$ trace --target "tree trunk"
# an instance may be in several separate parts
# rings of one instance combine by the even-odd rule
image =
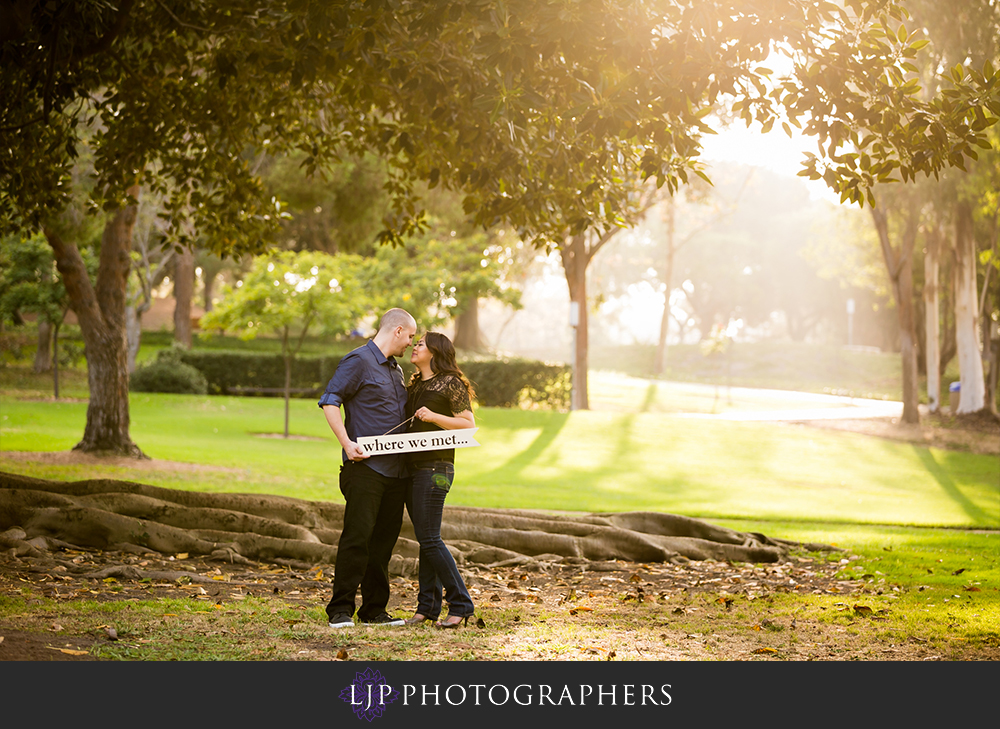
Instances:
[[[913,252],[918,226],[919,214],[915,205],[910,205],[899,250],[892,247],[888,225],[888,218],[883,209],[873,206],[869,208],[878,234],[884,259],[896,301],[900,331],[900,351],[902,362],[903,407],[902,422],[910,424],[920,423],[917,365],[917,353],[913,295],[913,275],[912,266]]]
[[[203,297],[203,308],[206,313],[213,309],[213,304],[214,288],[218,273],[217,271],[211,271],[203,267],[204,286]]]
[[[223,260],[213,253],[202,257],[201,263],[203,283],[203,308],[207,313],[213,309],[213,298],[215,291],[215,287],[218,277],[224,266]]]
[[[127,366],[130,374],[135,372],[136,366],[136,359],[141,343],[141,322],[142,310],[138,307],[130,304],[126,309]]]
[[[977,412],[985,407],[985,382],[980,345],[978,341],[978,307],[975,246],[972,228],[972,207],[966,203],[960,203],[956,210],[956,249],[954,274],[956,335],[956,342],[960,374],[960,399],[956,415]]]
[[[132,232],[136,217],[136,205],[130,205],[118,211],[106,224],[103,235],[96,286],[92,285],[82,258],[75,244],[64,241],[56,231],[47,227],[44,232],[53,249],[56,261],[84,339],[90,393],[84,437],[73,449],[91,453],[145,458],[144,453],[130,440],[127,352],[125,332],[125,301],[127,280],[131,267]],[[138,187],[128,191],[135,197],[139,195]]]
[[[174,319],[174,340],[186,349],[190,349],[192,345],[191,309],[194,286],[195,273],[194,256],[191,249],[185,248],[175,258],[174,296],[175,300]]]
[[[663,277],[666,286],[664,294],[664,307],[661,320],[659,340],[654,360],[654,373],[659,375],[664,373],[666,365],[668,344],[669,322],[671,317],[670,304],[672,289],[672,275],[676,250],[675,245],[675,204],[672,197],[666,202],[667,214],[667,252]]]
[[[32,370],[36,373],[48,372],[52,366],[52,324],[46,319],[40,316],[38,320],[38,344]]]
[[[588,320],[586,282],[586,274],[589,258],[586,248],[586,234],[578,234],[561,248],[561,255],[570,295],[570,301],[577,305],[578,314],[577,325],[575,329],[573,361],[573,384],[571,402],[571,410],[589,410],[588,383]]]
[[[59,365],[58,342],[59,331],[61,324],[60,320],[53,325],[53,353],[52,362],[54,399],[58,400],[59,396]]]
[[[486,347],[481,331],[478,318],[479,306],[479,297],[470,297],[466,303],[466,309],[455,318],[455,333],[454,346],[458,349],[475,352],[485,351]]]
[[[927,380],[927,394],[930,413],[939,413],[941,384],[939,363],[941,355],[940,346],[939,293],[938,289],[940,245],[940,231],[936,229],[929,232],[925,253],[924,270],[924,284],[923,295],[925,307],[925,361]]]

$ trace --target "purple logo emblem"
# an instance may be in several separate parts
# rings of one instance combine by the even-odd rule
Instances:
[[[380,672],[368,668],[363,672],[357,673],[353,683],[341,691],[340,698],[350,704],[352,709],[359,719],[365,719],[370,722],[375,718],[382,716],[387,705],[399,698],[399,692],[388,684]]]

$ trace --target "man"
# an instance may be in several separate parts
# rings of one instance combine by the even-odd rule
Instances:
[[[332,598],[326,609],[332,629],[354,627],[355,599],[359,586],[361,591],[361,605],[357,613],[359,622],[378,625],[403,625],[403,621],[388,616],[386,609],[390,594],[388,564],[401,527],[409,470],[404,456],[391,454],[368,456],[356,441],[358,437],[382,435],[397,428],[404,421],[407,395],[402,370],[394,358],[402,355],[411,344],[416,331],[415,319],[403,309],[395,308],[382,315],[376,335],[366,344],[350,352],[342,359],[318,404],[343,449],[340,476],[340,488],[346,502],[344,521],[336,558]],[[347,415],[341,417],[340,405]]]

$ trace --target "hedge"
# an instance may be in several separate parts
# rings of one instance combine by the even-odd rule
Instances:
[[[504,407],[567,409],[570,405],[571,381],[571,368],[565,365],[518,358],[466,360],[458,364],[475,387],[477,403],[485,406]]]
[[[526,407],[565,409],[569,408],[571,383],[571,367],[519,358],[482,358],[462,361],[460,367],[474,385],[479,405],[493,407]],[[208,394],[247,394],[239,388],[282,388],[284,384],[284,361],[280,355],[240,351],[222,351],[180,350],[177,354],[182,362],[195,368],[205,376]],[[291,388],[323,391],[341,360],[339,356],[302,356],[293,360]],[[405,357],[399,360],[407,381],[414,368]],[[297,393],[295,397],[313,397],[315,393]],[[280,396],[280,393],[262,393],[263,395]]]
[[[130,376],[129,389],[136,392],[155,392],[185,394],[207,394],[207,380],[198,369],[179,360],[177,354],[172,351],[160,352],[156,359],[140,367]]]

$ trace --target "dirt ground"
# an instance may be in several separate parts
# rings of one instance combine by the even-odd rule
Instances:
[[[905,630],[886,635],[887,605],[879,580],[838,580],[843,561],[803,554],[777,565],[748,565],[709,561],[679,565],[614,562],[498,568],[473,566],[463,570],[477,609],[477,622],[455,631],[436,631],[429,627],[327,629],[321,613],[330,595],[331,565],[302,570],[267,564],[245,566],[205,561],[76,549],[47,559],[18,559],[0,555],[0,599],[33,596],[39,610],[0,620],[0,661],[93,661],[95,649],[119,639],[105,624],[82,629],[72,610],[59,610],[59,605],[82,599],[104,603],[172,598],[193,605],[191,614],[171,619],[185,621],[183,632],[190,636],[226,636],[247,641],[245,615],[234,608],[249,597],[267,597],[270,612],[298,611],[288,623],[301,625],[267,660],[443,660],[821,660],[990,660],[1000,660],[1000,647],[995,641],[935,643]],[[416,581],[398,576],[393,581],[389,612],[404,618],[413,612],[417,589]],[[159,633],[136,631],[120,637],[137,645],[163,639]],[[102,577],[123,564],[139,570],[136,579]],[[794,600],[797,595],[829,596],[819,603]],[[421,631],[416,640],[399,632]],[[113,612],[99,620],[116,621]],[[788,595],[791,600],[775,601],[777,595]]]
[[[394,658],[468,658],[496,660],[1000,660],[1000,647],[990,642],[938,646],[911,634],[886,635],[882,625],[887,619],[875,596],[890,588],[875,580],[837,579],[851,555],[798,555],[778,565],[749,565],[707,561],[675,565],[614,562],[493,567],[469,566],[464,572],[481,622],[458,630],[423,632],[417,655],[401,653]],[[182,597],[222,611],[250,596],[265,597],[293,609],[315,613],[329,600],[331,565],[304,569],[272,564],[240,565],[155,555],[75,549],[36,558],[17,558],[11,549],[0,554],[0,598],[52,599],[57,605],[81,599],[110,602]],[[118,639],[109,628],[74,630],[68,614],[41,606],[38,612],[0,620],[0,661],[90,661],[94,647]],[[803,426],[847,429],[875,436],[917,442],[941,448],[1000,454],[1000,423],[987,416],[967,419],[925,418],[923,425],[906,429],[891,421],[825,421]],[[299,642],[286,646],[285,659],[328,660],[361,659],[383,656],[368,632],[374,628],[359,628],[348,635],[329,631],[320,619],[310,618]],[[389,611],[402,617],[413,612],[417,582],[399,576],[394,581]],[[772,598],[779,595],[828,595],[826,606],[792,611],[772,608]],[[198,465],[130,460],[122,463],[140,473],[144,468],[194,470]],[[70,451],[47,454],[45,461],[87,463],[92,457]],[[39,459],[39,454],[4,453],[4,457]]]
[[[896,418],[845,419],[818,420],[801,424],[805,427],[815,427],[849,431],[877,437],[914,443],[947,450],[960,450],[979,454],[1000,455],[1000,420],[986,411],[971,415],[953,416],[946,414],[925,414],[918,425],[901,424]]]

